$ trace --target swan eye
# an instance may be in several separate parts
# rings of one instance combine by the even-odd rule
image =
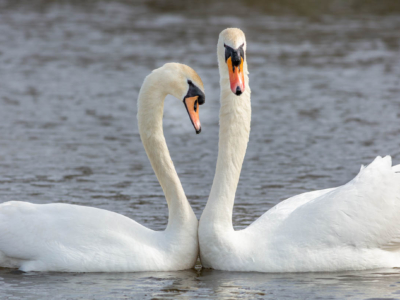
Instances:
[[[241,64],[240,63],[241,59],[245,60],[244,59],[244,51],[243,46],[244,48],[244,42],[241,46],[236,49],[234,49],[224,44],[225,50],[225,63],[231,57],[232,62],[234,66],[235,67],[236,67]]]
[[[197,105],[201,105],[204,104],[205,100],[205,96],[203,92],[190,80],[189,79],[187,80],[189,87],[188,91],[184,99],[188,97],[192,97],[196,96],[198,97],[196,106],[197,108]]]
[[[194,111],[197,112],[198,101],[196,100],[194,104]]]

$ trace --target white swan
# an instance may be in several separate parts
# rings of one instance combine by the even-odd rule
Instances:
[[[168,93],[183,101],[198,134],[201,130],[199,118],[199,105],[204,103],[204,90],[202,80],[190,67],[175,63],[169,63],[154,71],[145,79],[138,98],[138,119],[140,135],[149,159],[166,196],[169,212],[168,226],[164,231],[153,231],[122,215],[110,211],[89,207],[56,203],[42,205],[13,201],[0,204],[0,267],[18,268],[23,271],[110,272],[156,271],[179,270],[193,268],[198,256],[198,240],[197,235],[198,221],[186,197],[170,156],[163,133],[162,122],[164,100]]]
[[[251,113],[245,37],[240,29],[228,29],[221,32],[218,43],[218,56],[220,76],[221,96],[219,151],[215,176],[208,201],[200,220],[199,229],[200,254],[202,265],[207,268],[234,271],[289,272],[357,270],[384,267],[400,267],[400,173],[400,165],[392,167],[390,157],[378,157],[366,168],[362,167],[360,173],[350,182],[340,187],[306,193],[285,200],[268,211],[244,230],[234,231],[232,224],[232,213],[236,189],[249,137]]]

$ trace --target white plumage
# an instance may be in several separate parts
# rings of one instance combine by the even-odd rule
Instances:
[[[0,232],[1,265],[5,267],[19,268],[24,271],[40,271],[113,272],[155,270],[168,270],[179,264],[179,259],[174,255],[183,241],[179,240],[173,233],[153,231],[122,215],[110,211],[89,207],[57,203],[40,205],[23,202],[12,201],[1,205],[0,214]],[[177,245],[169,242],[176,241]]]
[[[169,209],[168,227],[163,231],[153,231],[122,215],[113,212],[95,208],[66,204],[35,204],[13,201],[0,204],[0,267],[18,268],[23,271],[53,271],[98,272],[157,271],[179,270],[193,268],[198,256],[197,219],[187,200],[168,151],[162,129],[163,102],[167,94],[171,94],[181,100],[188,90],[188,79],[203,90],[201,79],[190,67],[178,64],[166,64],[146,77],[139,95],[138,106],[138,118],[141,137],[150,161],[164,191]]]
[[[208,202],[200,220],[199,229],[200,255],[203,266],[216,269],[234,271],[287,272],[356,270],[386,267],[400,267],[400,165],[392,167],[390,156],[384,158],[378,157],[367,167],[362,167],[360,173],[351,181],[345,185],[335,188],[301,194],[283,201],[268,211],[246,229],[235,231],[232,225],[232,212],[235,194],[248,141],[250,129],[251,109],[246,60],[244,66],[246,92],[239,96],[234,95],[229,88],[223,45],[226,44],[234,48],[246,42],[243,32],[237,29],[226,29],[220,35],[218,46],[218,56],[221,79],[221,101],[219,150],[216,173]]]

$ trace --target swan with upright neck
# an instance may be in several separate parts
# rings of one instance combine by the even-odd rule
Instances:
[[[221,32],[217,46],[221,92],[219,150],[215,175],[208,201],[200,219],[199,229],[200,256],[203,267],[232,271],[291,272],[356,270],[386,267],[400,267],[400,165],[392,167],[391,157],[378,157],[367,167],[363,167],[358,175],[350,182],[340,187],[301,194],[283,201],[268,211],[244,230],[235,231],[232,224],[232,216],[235,194],[249,138],[251,117],[250,94],[246,53],[246,43],[244,33],[238,29],[227,29]]]
[[[147,154],[165,195],[168,205],[169,215],[167,228],[163,231],[153,231],[122,215],[106,210],[75,205],[57,203],[49,204],[35,204],[13,201],[0,204],[0,267],[18,268],[23,271],[101,272],[167,271],[188,269],[194,266],[198,256],[198,240],[197,235],[198,221],[186,197],[170,156],[163,133],[162,122],[164,100],[168,93],[183,101],[197,133],[201,131],[199,116],[199,106],[205,102],[203,84],[197,73],[187,66],[175,63],[169,63],[154,71],[146,77],[139,94],[138,103],[138,119],[140,135]]]

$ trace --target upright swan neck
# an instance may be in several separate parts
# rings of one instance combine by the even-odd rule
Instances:
[[[146,152],[156,175],[164,192],[167,201],[169,212],[169,216],[167,230],[178,227],[182,227],[187,222],[197,220],[188,202],[172,161],[167,146],[164,136],[162,124],[164,101],[165,97],[169,94],[168,89],[169,84],[173,84],[169,79],[168,73],[166,73],[161,69],[157,69],[147,76],[140,91],[138,101],[138,112],[137,116],[138,120],[140,136]]]
[[[245,91],[241,96],[234,95],[230,89],[228,69],[222,53],[218,53],[219,63],[221,96],[220,120],[219,143],[219,149],[215,176],[209,198],[201,220],[221,229],[226,230],[233,230],[232,221],[232,214],[235,195],[245,154],[249,138],[251,118],[250,91],[248,75],[247,62],[244,63]],[[220,44],[218,49],[223,49]]]

